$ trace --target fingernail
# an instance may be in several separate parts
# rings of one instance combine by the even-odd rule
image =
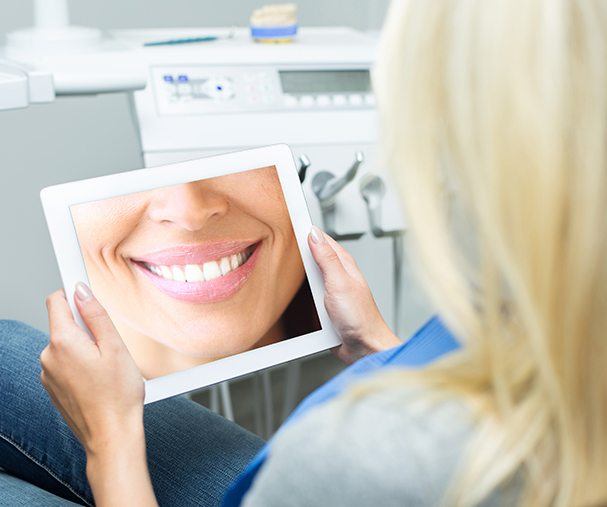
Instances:
[[[93,296],[91,289],[85,284],[82,282],[78,282],[75,287],[75,292],[76,296],[79,300],[84,301],[90,300]]]
[[[313,226],[310,232],[310,237],[313,243],[318,244],[324,242],[324,237],[322,233],[317,227]]]

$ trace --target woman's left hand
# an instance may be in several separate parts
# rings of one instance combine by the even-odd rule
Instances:
[[[49,296],[46,300],[50,326],[50,342],[40,355],[42,367],[41,379],[54,403],[89,454],[99,452],[110,443],[114,444],[120,434],[133,435],[128,429],[137,430],[143,435],[143,412],[144,386],[142,376],[104,309],[85,284],[78,284],[75,296],[76,305],[84,321],[94,336],[94,340],[76,323],[62,291],[58,291]]]
[[[309,236],[309,245],[314,258],[322,273],[325,289],[325,307],[334,326],[342,341],[342,345],[335,349],[337,356],[345,362],[349,364],[369,354],[397,346],[401,343],[389,328],[378,309],[366,280],[351,255],[331,237],[314,226]]]

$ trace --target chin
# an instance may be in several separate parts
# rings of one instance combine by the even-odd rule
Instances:
[[[163,341],[166,346],[180,353],[189,357],[199,359],[204,362],[231,356],[253,349],[259,340],[257,336],[253,338],[246,337],[234,339],[234,333],[232,333],[232,337],[219,341],[214,337],[203,338],[199,335],[194,335],[191,339],[167,342]],[[207,329],[206,334],[209,334]]]

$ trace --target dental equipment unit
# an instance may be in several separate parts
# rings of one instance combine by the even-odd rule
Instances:
[[[92,94],[121,91],[130,93],[144,165],[152,166],[278,142],[289,144],[298,158],[299,176],[313,220],[335,238],[345,242],[363,271],[387,321],[394,321],[398,333],[403,293],[402,272],[404,220],[387,171],[377,162],[377,118],[370,76],[376,52],[376,37],[349,28],[299,28],[292,44],[255,44],[248,28],[184,28],[116,30],[103,37],[99,31],[69,26],[66,0],[35,0],[36,27],[10,34],[0,62],[0,108],[23,107],[29,103],[54,100],[55,95]],[[298,365],[287,372],[285,415],[295,403],[299,372]],[[197,40],[203,38],[213,41],[205,44],[160,44],[143,46],[151,41]],[[226,415],[232,415],[227,386],[221,386]],[[386,270],[386,262],[395,262],[393,271]],[[363,170],[375,173],[374,177],[360,175]],[[269,389],[268,379],[263,379],[264,391]]]

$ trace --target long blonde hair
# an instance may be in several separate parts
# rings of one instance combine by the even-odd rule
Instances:
[[[474,439],[458,476],[455,503],[474,506],[516,473],[524,473],[523,501],[532,505],[607,505],[607,1],[598,0],[395,0],[387,15],[374,79],[384,131],[385,152],[402,194],[410,226],[408,234],[416,250],[424,283],[445,322],[464,342],[463,352],[441,361],[421,375],[425,382],[463,395],[475,408],[478,420]]]

